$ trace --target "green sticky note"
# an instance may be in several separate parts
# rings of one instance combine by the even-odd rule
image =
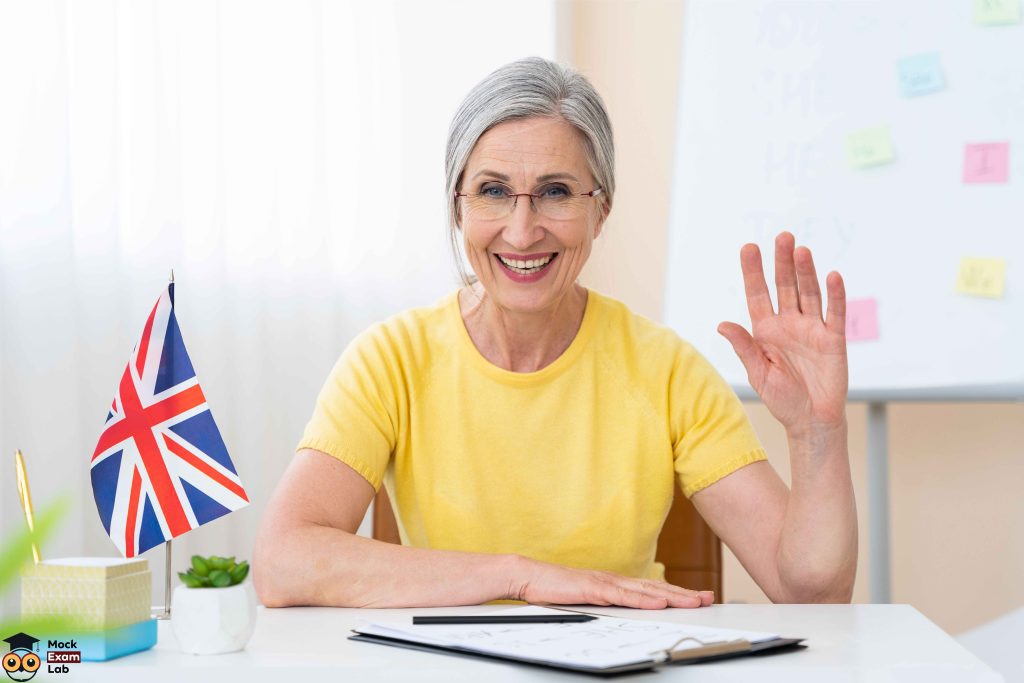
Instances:
[[[887,127],[883,125],[851,133],[846,139],[846,152],[849,165],[853,168],[863,168],[891,163],[895,158]]]
[[[1020,22],[1020,0],[974,0],[974,6],[973,19],[975,24],[986,26],[1014,24]]]
[[[989,258],[975,258],[965,257],[961,259],[956,286],[956,292],[964,294],[992,298],[1002,298],[1004,293],[1006,269],[1005,261],[1001,259]]]

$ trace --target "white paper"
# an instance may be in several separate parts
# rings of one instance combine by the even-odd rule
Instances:
[[[508,656],[520,659],[598,669],[620,666],[641,662],[662,661],[666,649],[674,646],[678,650],[700,647],[701,643],[693,641],[678,642],[688,636],[706,643],[744,639],[753,643],[778,638],[776,634],[741,630],[713,628],[659,621],[633,620],[602,616],[597,620],[580,623],[524,624],[430,625],[412,625],[411,620],[365,623],[354,630],[358,632],[428,644],[467,649],[487,654]],[[488,612],[478,616],[502,615],[563,614],[563,610],[529,606]]]

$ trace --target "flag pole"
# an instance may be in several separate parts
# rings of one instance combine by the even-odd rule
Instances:
[[[164,584],[165,592],[163,611],[156,615],[157,620],[166,620],[171,618],[171,594],[172,572],[172,547],[171,540],[165,541],[165,580]],[[170,272],[169,283],[174,284],[174,273],[172,268]]]
[[[172,551],[171,540],[167,540],[165,544],[165,593],[164,604],[162,610],[156,613],[155,618],[159,620],[166,620],[171,618],[171,599]]]

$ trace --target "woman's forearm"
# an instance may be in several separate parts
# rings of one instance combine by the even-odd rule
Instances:
[[[254,583],[263,603],[269,607],[308,605],[381,608],[480,604],[491,600],[512,597],[516,563],[523,559],[513,555],[498,555],[412,548],[365,538],[331,527],[307,524],[276,533],[258,538],[254,554]]]
[[[856,511],[848,454],[847,427],[845,420],[840,426],[788,433],[792,485],[777,556],[780,582],[787,602],[848,602],[851,598],[856,569],[858,537]]]

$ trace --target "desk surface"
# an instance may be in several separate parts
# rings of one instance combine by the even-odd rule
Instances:
[[[637,619],[650,619],[773,632],[807,639],[808,649],[766,657],[738,659],[697,665],[662,667],[654,674],[649,672],[611,679],[616,681],[653,680],[794,682],[799,681],[919,681],[923,683],[998,681],[1002,678],[916,610],[908,605],[726,605],[694,610],[675,609],[655,611],[589,607],[585,611]],[[106,683],[180,681],[192,683],[241,679],[248,681],[428,681],[479,680],[486,678],[487,682],[601,680],[595,677],[474,658],[429,653],[346,640],[352,626],[362,619],[393,618],[400,614],[466,614],[494,610],[494,606],[397,610],[309,608],[259,609],[255,632],[245,651],[217,656],[193,656],[179,653],[169,622],[160,622],[158,645],[152,650],[105,663],[79,663],[61,680],[94,680]]]

